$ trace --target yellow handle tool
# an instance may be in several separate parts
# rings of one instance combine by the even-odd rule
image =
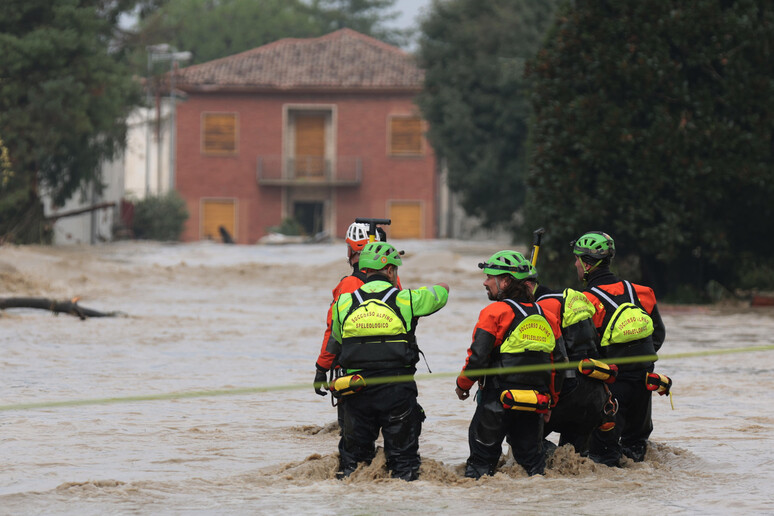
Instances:
[[[541,243],[542,237],[545,232],[544,228],[539,228],[533,232],[533,249],[531,259],[531,265],[536,266],[539,250]]]

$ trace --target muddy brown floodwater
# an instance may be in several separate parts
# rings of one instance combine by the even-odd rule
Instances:
[[[487,302],[477,263],[499,249],[498,244],[451,241],[398,241],[406,253],[400,275],[405,287],[444,281],[451,285],[450,303],[440,312],[419,322],[417,336],[434,374],[419,366],[419,400],[428,415],[419,444],[423,462],[419,481],[408,483],[387,477],[383,455],[345,481],[334,480],[338,434],[330,401],[315,395],[311,386],[332,288],[347,271],[343,245],[227,246],[206,243],[179,245],[120,243],[91,247],[0,247],[0,296],[81,297],[81,305],[100,310],[125,312],[125,317],[86,320],[30,309],[0,311],[0,458],[0,514],[9,514],[351,514],[444,513],[517,514],[774,514],[774,350],[678,358],[669,355],[730,350],[773,344],[774,308],[660,306],[668,334],[657,369],[674,379],[674,411],[666,397],[654,397],[654,430],[645,462],[617,468],[599,466],[565,448],[557,449],[543,477],[527,477],[523,470],[507,460],[495,476],[476,482],[462,477],[474,400],[459,401],[454,394],[454,374],[460,369],[478,313]],[[31,403],[102,399],[110,402],[55,407],[17,408]],[[201,397],[131,401],[132,396],[159,397],[178,392],[199,392]],[[207,395],[207,390],[229,391],[271,386],[282,388],[237,395]]]

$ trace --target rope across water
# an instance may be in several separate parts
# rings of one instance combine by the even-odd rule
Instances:
[[[205,390],[103,398],[34,402],[0,405],[0,412],[19,411],[95,405],[100,405],[197,398],[244,395],[268,392],[297,390],[311,388],[311,382],[238,388]],[[673,360],[730,354],[766,351],[774,350],[774,345],[764,345],[739,348],[668,354],[658,355],[658,361]],[[487,375],[537,371],[555,369],[573,369],[578,367],[579,361],[556,364],[541,364],[508,368],[471,370],[466,372],[467,376],[478,377]],[[368,378],[368,384],[373,385],[458,377],[459,371],[449,372],[423,373],[411,375],[372,378]],[[619,358],[613,361],[618,364],[653,360],[653,355]]]

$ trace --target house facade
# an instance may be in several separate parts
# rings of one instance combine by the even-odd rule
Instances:
[[[423,75],[410,56],[399,49],[349,29],[343,29],[319,38],[282,40],[232,56],[177,70],[175,86],[187,96],[177,104],[174,186],[185,200],[190,214],[182,240],[221,239],[224,229],[236,243],[252,244],[287,219],[295,219],[309,236],[323,232],[341,239],[355,217],[391,218],[392,226],[387,230],[391,238],[437,238],[439,185],[435,156],[423,136],[426,128],[413,101],[421,89]]]
[[[114,159],[102,162],[100,178],[101,189],[92,184],[84,185],[83,189],[75,193],[63,206],[54,206],[46,191],[41,191],[46,216],[53,219],[53,243],[57,245],[74,244],[95,244],[129,236],[131,232],[127,231],[124,209],[133,203],[148,196],[164,195],[174,188],[171,172],[174,166],[170,149],[174,144],[172,140],[173,109],[169,97],[160,96],[152,108],[140,107],[132,111],[127,120],[127,138],[125,150]]]

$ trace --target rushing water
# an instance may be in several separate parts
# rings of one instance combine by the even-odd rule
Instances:
[[[332,286],[347,272],[342,245],[257,246],[118,244],[86,248],[0,247],[0,296],[81,297],[81,305],[103,311],[122,311],[126,316],[85,320],[38,310],[0,311],[0,406],[0,514],[95,514],[118,513],[167,514],[363,514],[426,513],[541,514],[569,513],[592,514],[774,514],[774,418],[774,350],[671,358],[675,354],[728,350],[773,344],[774,309],[738,307],[660,307],[668,332],[658,370],[674,378],[674,411],[666,397],[654,397],[654,430],[645,462],[614,469],[597,465],[565,448],[557,449],[544,477],[531,477],[507,460],[496,476],[475,482],[460,475],[467,455],[467,427],[474,408],[473,400],[459,401],[454,394],[454,374],[461,366],[479,310],[487,303],[477,262],[497,249],[494,244],[406,241],[398,244],[407,251],[400,275],[408,288],[445,280],[452,287],[448,306],[419,323],[417,335],[433,373],[419,375],[419,398],[428,416],[419,444],[423,462],[419,481],[408,483],[387,478],[382,455],[345,481],[334,480],[338,435],[330,400],[314,395],[311,385]],[[283,387],[249,394],[132,401],[128,397],[272,386]],[[102,399],[110,402],[57,407],[6,409],[12,404]]]

